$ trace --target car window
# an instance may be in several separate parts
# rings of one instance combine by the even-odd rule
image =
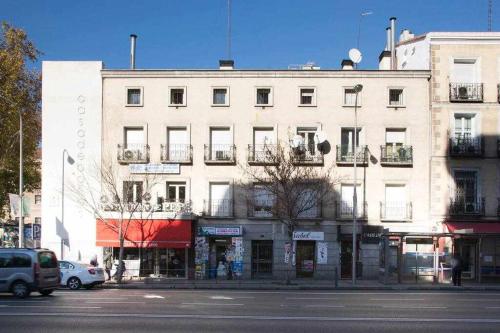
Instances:
[[[59,261],[59,268],[62,269],[69,269],[70,264],[67,262],[63,261]]]
[[[69,269],[73,270],[74,268],[75,270],[75,266],[72,264],[68,263],[69,267]]]
[[[46,251],[48,252],[40,252],[38,253],[38,257],[41,269],[42,268],[57,268],[58,266],[58,262],[56,257],[53,252],[52,252]]]
[[[5,268],[12,267],[12,254],[8,253],[0,253],[0,268]]]
[[[29,255],[20,253],[18,254],[13,254],[12,259],[12,267],[19,267],[17,268],[24,267],[31,267],[31,258]]]

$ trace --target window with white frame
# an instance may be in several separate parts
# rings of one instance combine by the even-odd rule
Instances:
[[[167,161],[174,161],[185,162],[191,160],[191,148],[190,144],[189,135],[186,127],[167,127],[167,146],[166,155]]]
[[[304,143],[303,148],[312,155],[316,155],[316,145],[314,139],[315,135],[317,131],[317,127],[298,127],[297,130],[297,134],[301,136],[303,139]]]
[[[142,88],[138,87],[131,87],[126,89],[127,94],[126,99],[126,105],[129,106],[141,106],[143,105]]]
[[[186,182],[167,182],[167,202],[173,202],[184,203],[186,200]]]
[[[36,196],[35,194],[35,204],[41,204],[41,195],[37,194]]]
[[[453,66],[451,74],[451,83],[480,83],[479,74],[479,70],[476,59],[453,59]]]
[[[399,150],[404,147],[406,143],[406,129],[397,129],[391,128],[393,129],[386,129],[386,157],[391,157],[398,154]]]
[[[476,123],[476,119],[475,114],[467,113],[456,113],[454,116],[454,139],[470,139],[476,137],[476,133],[475,129]]]
[[[344,106],[355,106],[356,102],[356,93],[354,88],[350,87],[346,88],[344,88]],[[360,106],[361,104],[361,92],[358,93],[357,101],[357,105]]]
[[[272,89],[271,87],[257,87],[256,90],[256,105],[259,106],[272,106],[273,102]]]
[[[354,148],[354,128],[350,127],[343,127],[345,128],[341,128],[341,144],[342,154],[345,155],[349,154],[353,154]],[[356,143],[356,147],[359,147],[361,145],[360,140],[363,137],[360,135],[362,131],[362,128],[357,128]]]
[[[123,184],[123,199],[124,203],[142,203],[143,191],[143,182],[141,181],[124,181]]]
[[[212,105],[215,106],[229,106],[229,89],[226,87],[215,87],[211,89],[213,93],[212,101]]]
[[[186,88],[184,87],[171,87],[169,88],[170,96],[169,105],[172,106],[186,106]]]
[[[273,208],[275,204],[276,198],[274,194],[270,190],[268,187],[262,184],[254,184],[253,193],[253,217],[273,217]]]
[[[219,161],[229,161],[233,159],[233,138],[231,130],[229,127],[211,127],[210,130],[210,160]]]
[[[144,131],[142,127],[126,127],[124,130],[124,138],[125,142],[124,142],[126,150],[127,149],[142,149],[144,144]]]
[[[297,206],[296,209],[297,209],[296,213],[299,218],[315,218],[320,217],[320,213],[321,207],[320,199],[318,196],[318,192],[312,188],[306,188],[301,190],[296,201]]]
[[[41,217],[35,217],[35,224],[41,224]]]
[[[454,190],[454,194],[453,198],[454,206],[458,207],[458,206],[465,210],[470,210],[472,209],[467,207],[469,206],[473,208],[478,204],[478,171],[474,170],[453,170]]]
[[[351,218],[354,213],[354,184],[341,184],[341,198],[338,209],[339,209],[340,217],[347,218]],[[356,190],[356,214],[358,218],[364,215],[364,206],[363,193],[361,185],[357,183]]]
[[[299,88],[299,105],[302,106],[315,106],[316,104],[316,88],[312,87],[301,87],[303,88]]]
[[[231,190],[229,182],[211,182],[209,185],[210,190],[209,207],[209,214],[212,216],[216,216],[225,217],[232,216],[232,197]]]
[[[400,107],[400,106],[404,106],[404,89],[400,88],[390,88],[389,91],[389,106]]]
[[[385,219],[392,220],[402,220],[407,218],[407,203],[406,199],[407,197],[406,186],[403,184],[385,184],[385,201],[383,206],[384,210],[383,215]]]

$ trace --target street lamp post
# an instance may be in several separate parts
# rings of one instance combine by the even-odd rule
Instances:
[[[357,84],[354,88],[355,94],[354,120],[354,146],[353,150],[354,154],[354,159],[353,164],[354,168],[353,201],[353,217],[352,238],[353,242],[352,259],[352,281],[353,285],[356,284],[357,260],[357,116],[358,98],[358,94],[362,91],[363,87],[361,84]]]
[[[67,161],[71,166],[75,162],[73,158],[71,157],[66,149],[64,149],[62,153],[62,177],[61,198],[61,225],[63,228],[64,224],[64,199],[65,179],[64,174],[65,168],[65,162]],[[61,239],[60,248],[60,260],[64,259],[64,234],[62,229],[60,237]],[[65,158],[65,154],[67,155],[67,159],[66,161]]]

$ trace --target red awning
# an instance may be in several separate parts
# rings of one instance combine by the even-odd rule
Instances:
[[[145,248],[149,247],[168,248],[189,248],[191,245],[191,220],[154,219],[150,220],[123,220],[123,229],[127,230],[125,236],[125,247],[140,247]],[[96,245],[106,247],[119,247],[118,231],[119,219],[108,219],[102,220],[98,219],[96,222]]]
[[[455,233],[500,233],[500,221],[491,223],[492,222],[467,222],[453,221],[449,221],[444,223],[450,232]]]

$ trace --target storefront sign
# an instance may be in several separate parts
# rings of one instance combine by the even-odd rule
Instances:
[[[207,227],[203,226],[198,228],[198,235],[201,236],[241,236],[242,234],[242,228],[240,227]]]
[[[418,238],[411,237],[407,238],[406,237],[405,242],[408,244],[433,244],[433,239],[431,238]]]
[[[284,246],[284,252],[285,256],[284,259],[284,263],[288,264],[290,260],[291,249],[292,247],[290,242],[286,242]]]
[[[383,227],[381,226],[377,226],[363,225],[362,228],[362,243],[367,244],[378,244],[383,231]]]
[[[327,252],[327,243],[325,242],[317,242],[317,264],[327,264],[328,257]]]
[[[293,232],[293,240],[304,240],[323,241],[324,239],[324,232],[320,232],[300,231],[296,231],[298,232]]]
[[[180,164],[130,164],[129,169],[130,173],[137,174],[137,173],[142,174],[180,174]]]
[[[32,234],[33,236],[33,240],[41,240],[41,224],[33,224],[33,230]]]

